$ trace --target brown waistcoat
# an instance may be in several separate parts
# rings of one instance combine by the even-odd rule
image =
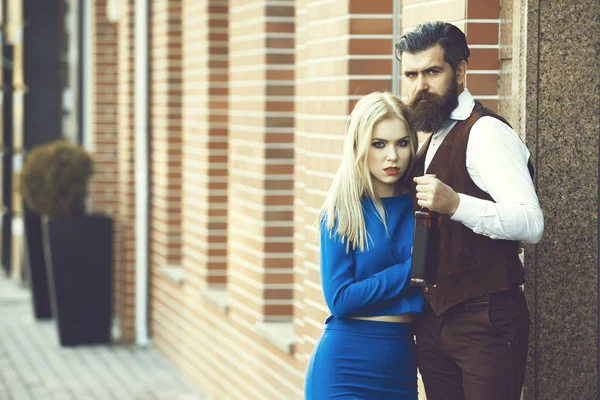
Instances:
[[[444,215],[440,230],[440,247],[438,264],[437,287],[429,289],[425,296],[438,316],[456,304],[487,294],[508,290],[524,283],[523,267],[518,254],[518,242],[505,240],[495,240],[483,235],[477,234],[462,224],[451,220]],[[466,166],[466,150],[471,128],[478,119],[484,116],[492,116],[508,124],[504,119],[476,102],[475,107],[470,117],[457,123],[443,141],[429,165],[427,173],[434,174],[443,182],[453,188],[457,192],[494,202],[490,195],[478,188],[469,176]],[[424,172],[425,155],[430,143],[429,139],[417,155],[415,169],[415,176],[421,176]],[[414,209],[420,209],[414,201]],[[529,163],[530,173],[533,167]]]

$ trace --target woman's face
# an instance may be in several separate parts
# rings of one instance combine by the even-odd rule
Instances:
[[[380,197],[390,197],[400,193],[395,193],[396,185],[406,171],[411,157],[411,148],[408,128],[405,122],[392,117],[378,123],[372,133],[371,143],[367,160],[369,170],[373,179],[373,185],[375,193]]]

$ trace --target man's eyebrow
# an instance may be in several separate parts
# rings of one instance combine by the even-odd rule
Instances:
[[[404,74],[420,72],[427,72],[436,69],[441,69],[443,68],[439,65],[432,65],[420,70],[406,70],[403,72]]]

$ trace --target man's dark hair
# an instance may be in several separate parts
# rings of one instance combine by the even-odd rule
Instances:
[[[467,44],[466,37],[462,31],[454,25],[445,22],[438,21],[434,22],[427,22],[419,25],[413,30],[404,34],[395,45],[396,53],[396,57],[400,62],[403,52],[414,53],[418,53],[426,50],[435,45],[439,44],[444,50],[444,59],[454,70],[462,60],[468,61],[470,51]]]

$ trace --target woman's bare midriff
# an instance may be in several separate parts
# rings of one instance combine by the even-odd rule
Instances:
[[[351,319],[365,320],[376,321],[387,322],[406,323],[410,323],[414,321],[415,317],[414,313],[404,313],[406,314],[392,315],[379,316],[361,317],[351,317]]]

